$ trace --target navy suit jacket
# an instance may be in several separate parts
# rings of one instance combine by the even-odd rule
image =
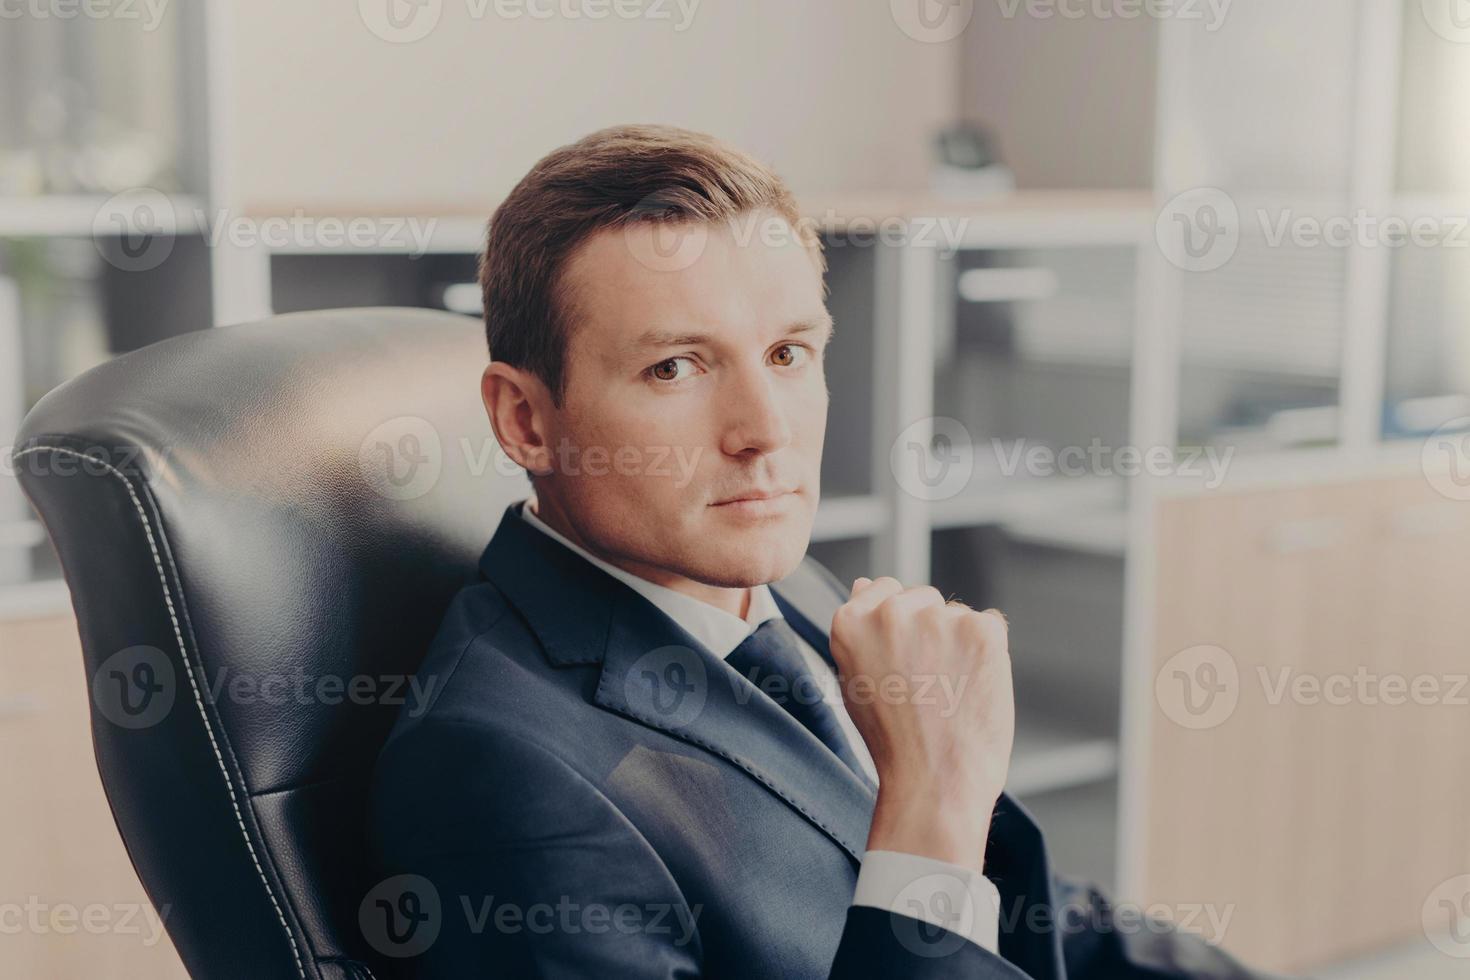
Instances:
[[[375,945],[400,959],[406,975],[428,977],[743,978],[987,978],[1250,977],[1233,960],[1191,936],[1112,930],[1106,903],[1096,892],[1053,877],[1040,831],[1015,801],[1003,796],[993,815],[985,871],[1002,895],[999,955],[905,915],[850,905],[875,802],[874,792],[798,722],[639,594],[522,520],[521,502],[508,508],[480,563],[480,580],[458,593],[418,674],[430,701],[405,707],[377,763],[369,831],[383,883],[376,903],[365,903],[362,923]],[[848,590],[809,557],[771,589],[790,625],[830,662],[828,629]]]

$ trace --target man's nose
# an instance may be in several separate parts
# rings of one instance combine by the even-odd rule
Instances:
[[[731,456],[752,451],[766,454],[783,448],[792,441],[791,428],[780,396],[778,383],[766,371],[740,371],[721,396],[725,401],[722,413],[726,425],[722,450]]]

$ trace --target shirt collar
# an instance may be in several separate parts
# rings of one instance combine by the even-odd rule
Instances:
[[[532,510],[537,498],[533,495],[526,500],[521,512],[525,521],[639,593],[718,657],[725,658],[760,625],[770,619],[783,617],[767,583],[752,587],[747,614],[744,619],[700,600],[652,582],[609,563],[587,551],[546,524]]]

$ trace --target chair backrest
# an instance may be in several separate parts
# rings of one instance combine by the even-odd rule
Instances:
[[[498,450],[479,400],[477,379],[488,358],[479,321],[442,312],[377,308],[300,313],[189,334],[114,359],[49,393],[26,417],[13,456],[16,473],[50,533],[70,588],[90,680],[95,753],[108,800],[134,866],[193,976],[337,978],[382,975],[357,923],[371,873],[363,859],[365,793],[372,763],[398,711],[411,710],[420,694],[409,681],[453,593],[467,581],[506,504],[530,487]]]

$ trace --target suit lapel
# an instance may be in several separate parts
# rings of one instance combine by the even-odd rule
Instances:
[[[996,886],[1001,898],[998,944],[1001,956],[1036,980],[1063,980],[1066,975],[1062,943],[1062,929],[1076,925],[1069,921],[1059,921],[1050,862],[1041,830],[1027,811],[1008,794],[1002,793],[993,813],[983,873]]]
[[[519,503],[510,506],[481,560],[481,570],[523,614],[554,666],[601,665],[592,703],[720,757],[739,768],[841,847],[857,867],[864,851],[875,798],[873,790],[803,726],[644,597],[524,521]],[[831,663],[826,627],[840,600],[806,561],[796,572],[771,587],[777,604],[798,633]]]

